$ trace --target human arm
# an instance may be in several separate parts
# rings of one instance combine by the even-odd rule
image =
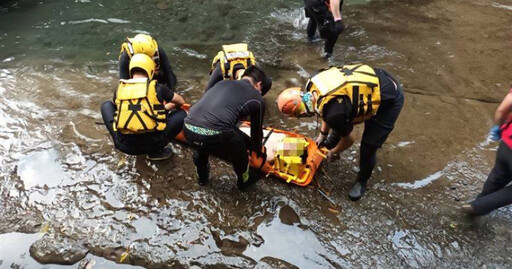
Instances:
[[[342,20],[341,11],[341,6],[343,3],[343,1],[341,0],[331,0],[330,3],[330,9],[333,15],[334,19],[334,21],[340,21]]]
[[[125,51],[123,51],[120,56],[119,59],[119,78],[122,79],[129,79],[130,77],[129,72],[129,68],[130,58],[127,52]]]
[[[263,131],[264,107],[265,105],[263,99],[259,100],[251,100],[248,104],[250,108],[250,112],[251,130],[251,137],[253,150],[257,152],[257,153],[261,152],[262,147]]]
[[[340,142],[332,149],[330,151],[333,153],[331,154],[336,154],[340,153],[344,151],[353,145],[355,141],[354,135],[351,132],[350,134],[346,136],[341,138]]]
[[[220,63],[217,63],[211,74],[210,78],[204,92],[206,93],[209,89],[213,87],[216,83],[223,80],[223,76],[221,68],[219,64]]]
[[[322,118],[321,123],[320,132],[316,140],[316,144],[320,146],[321,146],[326,139],[328,134],[329,134],[330,127],[326,124],[324,120]]]
[[[183,98],[178,94],[174,93],[172,100],[169,102],[164,101],[164,105],[166,109],[167,110],[171,110],[176,108],[180,108],[185,102]]]
[[[172,90],[174,91],[176,86],[177,80],[176,76],[173,71],[171,66],[170,61],[164,49],[159,46],[158,48],[159,54],[160,66],[159,75],[163,80],[166,85]]]
[[[508,119],[509,115],[512,110],[512,89],[511,87],[510,91],[505,97],[500,104],[495,112],[494,119],[495,124],[500,125],[501,125]]]
[[[157,97],[159,101],[160,102],[165,106],[166,110],[170,110],[172,109],[181,107],[185,102],[183,98],[178,94],[173,92],[170,88],[163,84],[157,84]]]

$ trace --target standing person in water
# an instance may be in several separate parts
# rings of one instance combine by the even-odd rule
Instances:
[[[307,28],[307,35],[309,42],[313,43],[317,41],[319,37],[315,36],[317,28],[319,29],[320,37],[325,40],[324,51],[325,52],[324,57],[329,58],[332,56],[334,47],[339,35],[344,32],[344,26],[341,14],[343,4],[343,0],[304,0],[305,8],[305,13],[309,20]]]
[[[210,78],[205,90],[205,92],[214,86],[218,82],[224,80],[237,80],[241,78],[245,70],[249,67],[256,64],[255,58],[252,52],[248,50],[248,45],[244,43],[237,43],[239,44],[223,45],[222,50],[217,53],[212,62],[212,66],[210,72]],[[270,77],[267,76],[264,82],[266,86],[263,88],[270,88],[272,82]]]
[[[184,110],[179,109],[184,103],[184,99],[165,85],[157,82],[154,77],[156,67],[152,58],[145,54],[139,53],[132,56],[129,66],[130,79],[121,79],[117,90],[114,94],[113,101],[106,101],[101,104],[101,113],[106,127],[113,139],[115,147],[122,152],[131,155],[140,155],[147,154],[149,160],[163,160],[169,158],[171,154],[171,150],[165,146],[181,131],[186,114]]]
[[[150,35],[144,34],[138,34],[132,38],[127,38],[121,47],[121,51],[119,57],[119,75],[120,79],[130,79],[129,68],[130,60],[136,53],[143,53],[150,57],[154,60],[156,67],[156,72],[154,77],[160,84],[164,84],[169,88],[174,91],[177,82],[177,78],[173,72],[169,59],[164,49],[160,46],[157,43]]]
[[[339,67],[333,67],[322,71],[310,79],[305,86],[305,93],[299,88],[288,88],[280,94],[277,101],[279,110],[286,115],[295,117],[319,115],[322,119],[320,134],[316,141],[318,145],[326,147],[329,151],[329,158],[349,148],[355,142],[352,134],[353,126],[364,122],[365,126],[361,144],[359,170],[356,180],[349,193],[349,199],[354,200],[360,199],[366,191],[368,181],[372,174],[373,169],[376,163],[376,150],[381,147],[391,132],[404,104],[404,97],[403,90],[398,81],[384,70],[367,66],[362,64]]]
[[[250,173],[248,150],[254,151],[260,158],[264,153],[262,142],[263,134],[264,100],[262,95],[269,90],[263,83],[266,76],[263,70],[254,65],[247,68],[243,74],[240,80],[226,80],[216,83],[212,88],[208,90],[196,104],[192,106],[184,124],[184,133],[185,137],[195,149],[193,159],[198,176],[198,183],[203,186],[209,182],[209,155],[215,155],[232,162],[237,178],[237,184],[239,189],[243,190],[256,181],[259,176],[258,170]],[[251,128],[251,137],[249,137],[238,128],[237,123],[242,119],[250,116]]]
[[[478,216],[487,214],[494,210],[507,205],[512,204],[512,186],[507,186],[512,180],[512,87],[496,110],[494,118],[495,125],[491,130],[490,135],[493,140],[498,140],[501,138],[496,156],[495,164],[486,181],[481,192],[474,201],[463,205],[462,209],[470,215]]]

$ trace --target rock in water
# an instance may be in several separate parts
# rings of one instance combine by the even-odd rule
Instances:
[[[165,10],[169,8],[169,4],[163,1],[161,3],[160,1],[157,5],[157,8],[161,10]]]
[[[288,225],[294,225],[295,223],[299,223],[300,225],[300,218],[294,210],[290,206],[286,205],[282,207],[279,212],[279,217],[282,223]]]
[[[50,236],[45,236],[32,244],[30,248],[30,255],[36,260],[40,263],[45,264],[52,263],[57,264],[72,265],[85,258],[88,252],[88,251],[84,246],[80,245],[76,245],[76,243],[64,238],[56,239]]]

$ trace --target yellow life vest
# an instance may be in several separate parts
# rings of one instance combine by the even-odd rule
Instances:
[[[248,45],[244,43],[238,43],[240,44],[224,45],[222,47],[222,51],[219,51],[213,60],[211,69],[210,73],[212,72],[218,62],[220,62],[220,65],[224,79],[230,79],[232,80],[241,78],[234,78],[235,74],[233,72],[234,66],[238,64],[242,64],[246,70],[250,66],[256,63],[253,53],[248,50]]]
[[[342,67],[333,67],[321,72],[309,80],[306,86],[307,90],[317,95],[316,101],[314,107],[318,114],[322,115],[324,105],[334,98],[342,96],[346,96],[350,99],[351,113],[350,117],[353,123],[360,123],[375,116],[381,103],[381,98],[379,80],[373,69],[367,65],[360,64],[356,65],[346,65]]]
[[[274,163],[273,168],[281,172],[285,173],[296,178],[300,177],[303,170],[306,166],[306,161],[308,154],[307,150],[309,143],[306,139],[297,137],[285,137],[282,141],[277,144],[277,149],[275,155]]]
[[[134,134],[164,130],[166,126],[166,111],[164,105],[158,101],[156,89],[156,80],[151,80],[143,78],[139,79],[120,80],[119,86],[117,90],[115,102],[117,106],[117,112],[115,116],[114,130],[119,131],[124,134]]]

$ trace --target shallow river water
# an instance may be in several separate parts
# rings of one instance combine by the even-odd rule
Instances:
[[[339,40],[332,60],[321,59],[321,44],[310,45],[306,41],[302,1],[280,0],[245,1],[87,0],[26,0],[0,2],[0,216],[0,268],[76,268],[90,261],[97,268],[163,267],[186,268],[210,267],[271,268],[477,267],[506,268],[512,266],[512,208],[504,208],[477,220],[468,219],[458,209],[460,205],[476,196],[493,164],[497,144],[487,141],[487,133],[492,124],[492,114],[512,83],[512,0],[432,0],[346,1],[344,17],[347,30]],[[316,120],[300,122],[279,115],[274,101],[280,91],[286,87],[303,85],[309,74],[328,65],[361,62],[386,69],[398,77],[406,90],[406,103],[395,129],[378,155],[378,162],[366,196],[357,203],[349,202],[347,193],[357,173],[358,143],[325,169],[334,182],[330,203],[313,188],[299,188],[274,178],[261,179],[249,192],[238,192],[230,165],[221,161],[212,162],[212,183],[204,188],[197,185],[189,148],[173,143],[174,157],[162,163],[149,162],[143,157],[130,157],[116,151],[100,122],[99,103],[110,98],[116,86],[118,51],[123,38],[137,33],[151,33],[166,50],[179,80],[177,90],[191,104],[198,100],[207,81],[210,61],[222,43],[249,42],[257,58],[274,78],[274,88],[266,97],[268,101],[266,124],[315,136]],[[318,181],[327,184],[326,176],[319,175]]]

